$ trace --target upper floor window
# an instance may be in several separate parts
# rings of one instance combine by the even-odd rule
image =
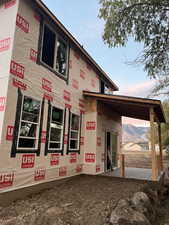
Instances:
[[[63,39],[54,31],[50,27],[45,24],[43,26],[42,51],[41,54],[41,60],[44,64],[63,77],[67,78],[68,60],[68,46],[67,42]]]
[[[100,92],[103,94],[113,94],[113,91],[104,83],[106,82],[101,81],[100,84]]]

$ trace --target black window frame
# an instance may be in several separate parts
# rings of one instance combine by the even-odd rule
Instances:
[[[109,88],[110,87],[106,84],[107,83],[102,80],[100,80],[100,93],[103,94],[110,94],[111,89]],[[107,90],[108,90],[108,91],[107,92]]]
[[[81,147],[80,142],[81,135],[82,121],[82,113],[78,114],[73,112],[69,109],[69,113],[68,128],[68,137],[67,150],[67,154],[76,153],[80,154]],[[79,116],[79,135],[78,150],[77,148],[76,150],[70,149],[70,143],[71,127],[71,120],[72,114],[77,115],[75,116]]]
[[[39,38],[38,51],[37,64],[42,66],[44,67],[66,82],[68,85],[69,77],[69,71],[70,51],[70,44],[68,40],[65,36],[61,35],[61,33],[57,27],[58,26],[55,26],[42,17],[41,16],[40,27]],[[43,42],[44,26],[47,26],[51,31],[55,33],[56,37],[56,41],[57,39],[61,39],[67,46],[67,53],[66,74],[65,76],[60,73],[55,69],[49,66],[44,62],[42,60],[42,56]],[[56,42],[55,45],[56,47]],[[55,59],[55,56],[54,57]],[[56,62],[56,59],[55,60]]]
[[[64,136],[65,132],[66,120],[66,108],[62,108],[57,106],[58,105],[52,105],[50,101],[48,101],[48,110],[47,125],[46,143],[45,144],[45,156],[46,156],[51,153],[60,153],[62,156],[64,153]],[[50,139],[49,141],[50,135],[50,126],[52,111],[52,107],[53,107],[63,110],[63,127],[62,142],[62,146],[60,150],[53,150],[49,149],[49,145]]]
[[[37,148],[27,149],[17,148],[19,132],[20,130],[21,117],[22,111],[22,104],[24,96],[31,97],[29,98],[36,99],[36,97],[32,96],[23,95],[19,87],[18,90],[18,95],[16,108],[15,121],[13,134],[13,138],[11,150],[11,158],[15,158],[17,154],[35,154],[38,156],[40,156],[41,149],[41,145],[42,131],[43,126],[44,108],[44,97],[42,101],[38,100],[39,101],[41,102],[41,109],[39,117],[39,124],[38,141]]]

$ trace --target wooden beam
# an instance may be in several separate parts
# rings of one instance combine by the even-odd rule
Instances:
[[[89,97],[94,98],[100,101],[110,104],[118,109],[120,112],[122,116],[133,117],[137,118],[138,119],[149,120],[149,110],[150,108],[154,108],[157,115],[158,119],[160,122],[166,122],[162,107],[161,103],[159,100],[155,100],[139,98],[132,97],[126,96],[111,95],[98,93],[83,91],[83,95],[86,97]],[[146,116],[144,112],[144,110],[146,112]],[[128,110],[131,109],[131,111]]]
[[[127,96],[113,95],[104,94],[98,93],[93,92],[83,91],[83,95],[86,96],[96,97],[104,99],[117,100],[125,102],[129,103],[128,102],[147,104],[148,104],[150,108],[151,104],[153,106],[160,106],[161,104],[160,100],[156,100],[145,98],[140,98]]]
[[[124,154],[120,154],[120,176],[124,178],[125,176],[125,155]]]
[[[161,129],[161,125],[162,124],[158,123],[158,129],[159,143],[160,157],[160,168],[162,172],[163,170],[163,156],[162,143]]]
[[[155,181],[157,180],[157,165],[155,146],[155,127],[154,123],[155,117],[154,108],[150,108],[150,136],[151,146],[152,162],[152,180]]]
[[[87,104],[86,102],[86,108],[87,112],[97,112],[97,100],[95,99],[87,98],[86,100]]]

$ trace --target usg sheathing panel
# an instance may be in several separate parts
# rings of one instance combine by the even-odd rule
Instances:
[[[98,120],[97,105],[96,103],[96,111],[90,110],[90,105],[88,108],[88,100],[83,98],[83,90],[99,92],[100,88],[100,81],[98,75],[80,54],[80,53],[73,48],[70,49],[69,70],[69,78],[67,82],[54,74],[54,73],[45,67],[36,63],[38,54],[40,29],[40,16],[30,1],[22,0],[11,1],[10,7],[5,9],[3,4],[0,9],[0,27],[9,28],[3,32],[0,28],[0,39],[11,37],[10,48],[2,53],[0,51],[0,62],[2,57],[4,63],[3,70],[0,74],[9,76],[9,86],[6,80],[1,87],[0,92],[1,96],[7,97],[6,108],[4,118],[4,112],[0,112],[0,121],[4,123],[2,134],[2,141],[0,146],[0,150],[3,157],[0,157],[0,192],[7,191],[28,186],[72,176],[84,173],[91,174],[95,174],[103,172],[103,167],[102,155],[104,151],[104,146],[102,128],[104,126],[109,126],[110,121],[108,121],[104,118]],[[19,96],[23,97],[28,96],[39,101],[43,104],[43,119],[41,122],[41,138],[39,148],[39,154],[29,152],[12,154],[15,144],[16,138],[16,125],[20,107]],[[63,154],[51,153],[45,154],[48,124],[49,104],[64,110],[65,117]],[[69,120],[70,112],[81,116],[80,149],[80,153],[67,152],[68,148]],[[101,136],[102,145],[97,148],[97,136]],[[44,78],[49,85],[48,90],[45,90],[43,86]],[[19,66],[21,72],[16,74],[15,65]],[[115,126],[116,130],[120,129],[118,122],[120,125],[120,119]],[[105,120],[102,125],[99,124],[101,120]]]

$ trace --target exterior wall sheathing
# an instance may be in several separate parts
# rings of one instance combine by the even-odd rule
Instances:
[[[81,174],[81,173],[94,174],[103,172],[102,152],[104,148],[104,139],[101,146],[98,150],[97,143],[97,136],[103,136],[102,131],[104,126],[109,127],[110,121],[103,118],[99,119],[96,101],[94,109],[88,105],[87,100],[83,99],[83,90],[99,92],[100,88],[100,83],[98,75],[76,51],[72,48],[70,49],[69,68],[69,77],[68,82],[61,79],[48,69],[43,66],[36,63],[36,58],[38,53],[40,24],[40,19],[39,15],[33,6],[25,0],[10,0],[11,6],[5,9],[4,3],[0,8],[0,27],[4,27],[0,32],[0,39],[11,37],[10,48],[3,52],[0,52],[0,59],[3,63],[0,69],[0,76],[8,76],[8,79],[4,80],[2,84],[0,81],[0,96],[7,98],[5,111],[0,112],[0,119],[1,123],[0,127],[3,127],[0,148],[1,155],[0,160],[0,192],[2,192],[63,178]],[[19,93],[23,95],[28,96],[44,102],[42,128],[40,147],[40,154],[33,153],[31,161],[26,168],[22,168],[23,160],[30,156],[30,153],[16,153],[16,155],[12,155],[11,152],[14,145],[16,117],[19,113],[17,106]],[[64,149],[63,154],[59,154],[56,165],[51,165],[52,153],[45,155],[45,146],[48,116],[48,110],[49,102],[54,106],[65,110]],[[81,116],[81,127],[80,152],[75,154],[75,160],[71,161],[72,153],[67,154],[67,146],[68,142],[67,138],[69,123],[69,111]],[[23,76],[9,73],[11,62],[12,61],[18,64],[22,67]],[[48,79],[52,86],[52,91],[50,92],[42,88],[42,78]],[[115,126],[115,130],[120,130],[120,116],[116,122],[111,121]],[[69,95],[69,98],[65,97],[65,93]],[[100,170],[96,167],[100,164]],[[19,21],[25,21],[20,24]],[[101,124],[101,119],[104,122]]]
[[[117,136],[117,152],[116,154],[117,166],[119,166],[119,154],[121,154],[122,136],[122,125],[121,116],[116,113],[114,108],[113,110],[111,107],[99,102],[98,105],[97,124],[97,136],[96,141],[97,139],[97,145],[96,150],[97,148],[96,159],[96,163],[97,171],[99,171],[103,172],[104,170],[104,164],[106,155],[105,154],[105,144],[106,146],[105,140],[105,136],[106,132],[110,132],[116,134]]]
[[[2,132],[4,117],[6,104],[9,76],[9,67],[11,59],[13,42],[14,38],[15,26],[16,16],[18,7],[18,3],[14,1],[10,3],[12,4],[6,3],[4,4],[0,3],[0,144],[2,141]]]

